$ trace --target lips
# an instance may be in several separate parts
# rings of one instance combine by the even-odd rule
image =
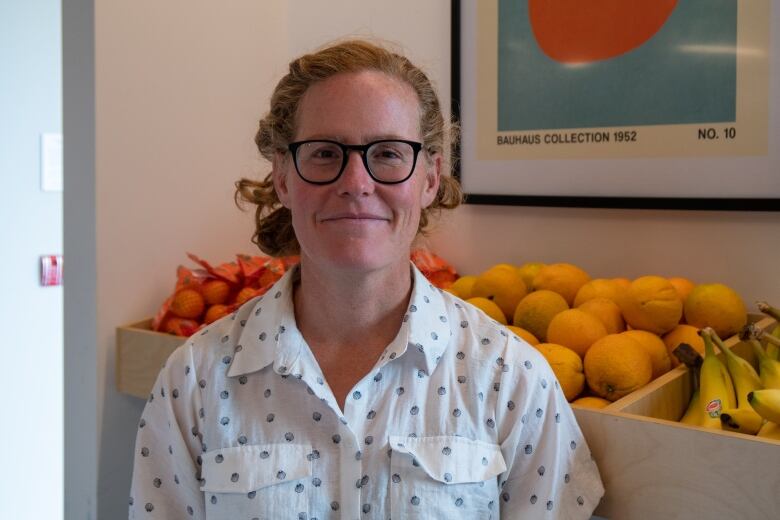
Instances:
[[[369,213],[359,212],[360,213],[345,212],[343,213],[338,213],[324,216],[320,218],[321,222],[346,220],[347,221],[389,221],[389,219],[382,216]]]
[[[653,37],[662,27],[676,6],[678,0],[529,0],[529,19],[535,37],[542,51],[551,59],[564,63],[584,63],[612,58],[626,53],[638,47]]]

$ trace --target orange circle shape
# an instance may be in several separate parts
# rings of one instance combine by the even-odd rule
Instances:
[[[640,46],[654,36],[664,24],[676,6],[678,0],[529,0],[529,17],[532,30],[541,49],[551,59],[565,63],[584,63],[612,58],[626,53]]]

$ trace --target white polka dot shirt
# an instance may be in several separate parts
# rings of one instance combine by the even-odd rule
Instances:
[[[341,411],[312,353],[295,324],[291,291],[297,269],[290,270],[269,292],[193,336],[171,355],[158,377],[138,426],[129,518],[234,520],[289,519],[470,519],[589,518],[604,492],[597,468],[555,376],[540,353],[474,307],[433,287],[413,265],[413,292],[398,333],[371,370],[353,387]]]

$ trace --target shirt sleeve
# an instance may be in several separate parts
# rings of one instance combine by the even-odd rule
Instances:
[[[510,370],[505,371],[496,405],[502,453],[508,469],[499,476],[499,500],[502,519],[538,518],[589,519],[604,493],[603,485],[597,468],[571,408],[564,395],[551,368],[542,355],[531,347],[509,344],[519,352]]]
[[[137,432],[129,510],[129,519],[205,519],[204,495],[200,490],[200,454],[203,450],[200,424],[202,413],[202,401],[194,364],[191,345],[185,345],[173,352],[159,374],[142,414]]]

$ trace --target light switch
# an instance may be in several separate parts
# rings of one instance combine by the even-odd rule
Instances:
[[[41,187],[42,191],[61,192],[63,188],[63,139],[61,133],[45,133],[41,135]]]

